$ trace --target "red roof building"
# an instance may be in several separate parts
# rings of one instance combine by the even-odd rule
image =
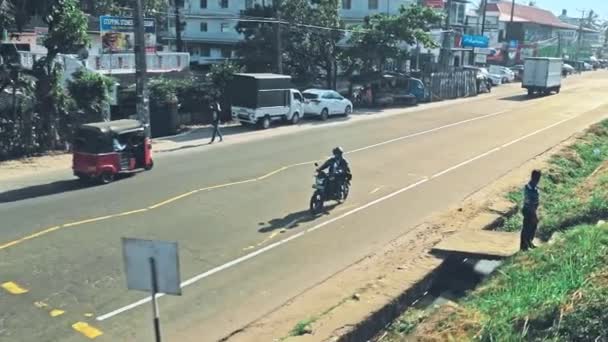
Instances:
[[[552,28],[565,29],[577,29],[577,27],[560,21],[558,17],[548,10],[532,6],[528,6],[516,3],[513,14],[513,21],[516,23],[528,23],[552,27]],[[487,3],[487,12],[492,13],[490,12],[499,13],[499,21],[504,22],[510,22],[511,18],[512,1],[501,1],[497,3]]]

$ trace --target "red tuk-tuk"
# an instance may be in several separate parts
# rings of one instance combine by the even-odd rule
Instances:
[[[73,174],[84,181],[96,180],[103,184],[112,182],[117,174],[134,172],[152,169],[153,164],[150,139],[146,137],[142,123],[136,120],[119,120],[113,121],[87,124],[80,126],[75,133],[73,148]]]

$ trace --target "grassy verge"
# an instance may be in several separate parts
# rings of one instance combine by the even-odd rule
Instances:
[[[484,284],[461,301],[459,305],[444,307],[428,317],[421,317],[415,313],[406,314],[392,325],[388,332],[390,341],[398,341],[413,330],[418,340],[449,341],[608,341],[608,226],[598,227],[594,225],[598,220],[608,218],[608,120],[589,128],[587,133],[572,146],[550,160],[540,185],[541,192],[540,221],[538,236],[547,241],[555,232],[564,232],[563,237],[553,244],[544,246],[528,253],[521,253],[511,258]],[[522,216],[518,214],[508,218],[501,229],[507,231],[517,231],[521,229]],[[521,204],[523,193],[519,189],[506,195],[513,203]]]
[[[608,216],[608,174],[598,178],[595,183],[585,185],[586,179],[596,172],[603,162],[608,159],[608,120],[593,126],[584,137],[563,153],[551,159],[540,185],[541,193],[539,237],[547,239],[555,232],[562,231],[574,225],[595,222],[600,218]],[[507,220],[502,229],[508,231],[516,231],[521,229],[522,218],[518,210],[518,215],[514,215]],[[508,194],[507,198],[515,203],[521,204],[523,195],[522,191],[518,190]]]
[[[593,341],[598,337],[607,339],[608,311],[605,306],[608,300],[608,227],[578,226],[565,234],[564,239],[550,246],[543,247],[528,253],[518,255],[507,262],[494,277],[464,300],[457,309],[442,312],[443,317],[435,317],[418,334],[430,339],[465,341],[469,340],[492,341],[542,341],[546,340],[569,341]]]

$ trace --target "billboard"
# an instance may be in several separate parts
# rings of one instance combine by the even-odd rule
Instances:
[[[130,53],[134,52],[134,23],[133,18],[127,17],[100,16],[100,31],[102,43],[103,53]],[[155,19],[144,19],[145,42],[146,52],[156,52],[156,32]]]
[[[442,0],[425,0],[424,4],[425,4],[426,7],[441,9],[444,8],[444,1]]]
[[[465,47],[475,47],[484,48],[489,47],[489,38],[485,36],[471,35],[463,35],[462,40],[462,46]]]

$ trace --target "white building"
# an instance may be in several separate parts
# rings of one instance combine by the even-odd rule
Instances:
[[[221,62],[235,57],[235,46],[243,37],[237,33],[235,28],[241,15],[241,11],[254,6],[255,4],[266,5],[272,4],[272,0],[185,0],[184,8],[180,10],[182,20],[186,23],[182,33],[182,39],[184,43],[184,49],[190,53],[192,62],[205,65]],[[365,17],[380,13],[397,14],[400,6],[417,3],[417,0],[342,0],[339,9],[343,20],[349,26],[361,23]],[[169,28],[166,34],[170,50],[175,51],[175,16],[169,15]],[[173,8],[169,11],[173,14]]]

